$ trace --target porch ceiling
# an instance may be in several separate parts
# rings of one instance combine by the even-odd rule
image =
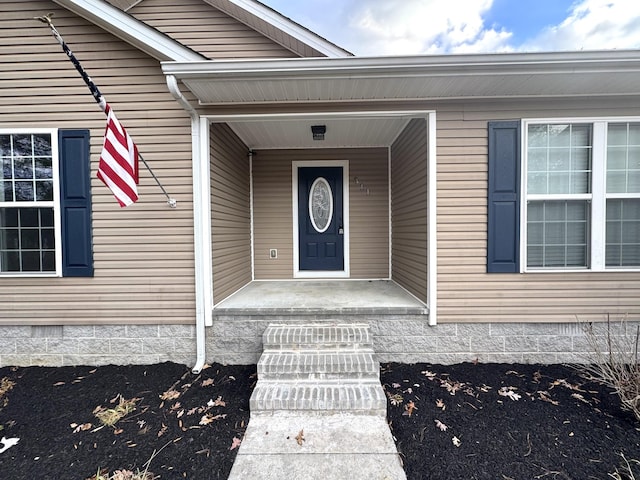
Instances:
[[[623,96],[640,94],[640,50],[620,51],[571,52],[393,57],[304,58],[273,60],[163,62],[163,72],[180,80],[194,93],[202,105],[311,104],[318,102],[364,102],[482,98],[487,99],[528,97],[535,98],[598,96]]]
[[[387,147],[391,145],[413,115],[407,112],[405,115],[381,116],[373,114],[369,116],[337,116],[333,114],[326,114],[318,113],[311,116],[302,116],[293,118],[288,116],[276,116],[259,117],[255,119],[235,118],[231,117],[224,120],[250,149],[289,149],[372,147]],[[327,128],[324,140],[313,140],[311,127],[315,125],[323,125]]]

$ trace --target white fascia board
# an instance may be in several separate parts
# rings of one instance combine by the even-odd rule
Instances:
[[[328,57],[347,57],[352,55],[350,53],[291,20],[272,9],[254,0],[228,0],[232,3],[248,12],[272,25],[276,28],[297,39]]]
[[[475,54],[462,54],[427,56],[308,58],[300,58],[269,60],[218,60],[187,62],[163,62],[162,67],[164,72],[182,79],[214,77],[218,79],[241,78],[330,77],[335,76],[364,77],[431,76],[500,74],[538,75],[567,72],[598,72],[640,71],[640,50],[620,50],[614,51],[529,53]]]
[[[180,62],[199,61],[203,60],[203,56],[173,40],[166,35],[102,0],[52,0],[56,3],[68,10],[86,19],[148,54],[162,61],[175,61]]]

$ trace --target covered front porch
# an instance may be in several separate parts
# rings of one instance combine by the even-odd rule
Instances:
[[[199,338],[207,336],[207,359],[224,363],[254,363],[262,352],[262,334],[270,324],[297,325],[322,322],[368,323],[379,358],[392,360],[394,354],[424,351],[428,327],[436,324],[437,300],[436,173],[436,111],[424,102],[416,108],[403,102],[386,104],[382,110],[376,102],[351,103],[348,95],[313,102],[300,98],[284,101],[262,98],[264,83],[250,84],[250,94],[223,100],[214,92],[220,80],[217,61],[193,77],[190,65],[184,73],[164,64],[170,79],[179,79],[200,100],[200,111],[194,113],[198,138],[194,166],[194,199],[196,222],[196,290],[203,323],[197,323]]]

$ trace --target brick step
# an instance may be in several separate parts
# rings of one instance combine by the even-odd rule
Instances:
[[[356,351],[363,348],[372,350],[373,344],[368,324],[325,324],[301,325],[272,324],[267,327],[263,335],[263,345],[264,351],[281,350],[323,349]]]
[[[317,413],[325,413],[346,412],[356,414],[378,415],[386,416],[387,401],[384,392],[379,382],[367,382],[359,380],[352,382],[334,382],[324,381],[320,383],[307,381],[298,381],[258,382],[250,399],[250,408],[252,412],[297,411],[305,411]]]
[[[363,351],[353,352],[317,350],[305,350],[296,352],[284,351],[271,351],[263,353],[258,363],[257,368],[258,375],[261,380],[289,379],[303,380],[307,379],[311,380],[364,379],[379,380],[379,364],[374,359],[373,351]]]

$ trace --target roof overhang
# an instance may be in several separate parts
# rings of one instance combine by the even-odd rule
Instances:
[[[203,56],[179,43],[155,29],[102,0],[52,0],[56,3],[109,32],[135,47],[159,60],[185,62],[203,60]]]
[[[352,56],[351,53],[288,18],[271,8],[256,0],[204,0],[242,22],[256,29],[276,42],[283,44],[282,35],[289,36],[305,44],[319,53],[328,57],[339,57]]]
[[[163,72],[180,80],[194,93],[202,105],[362,102],[393,100],[424,100],[575,97],[594,96],[627,96],[640,94],[640,50],[616,51],[486,54],[427,56],[317,58],[303,58],[268,60],[162,62]]]

